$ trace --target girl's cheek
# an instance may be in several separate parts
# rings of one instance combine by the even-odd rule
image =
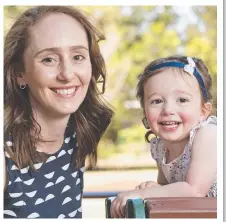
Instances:
[[[199,122],[199,119],[198,119],[196,114],[186,113],[181,113],[179,114],[182,121],[184,123],[193,124],[191,125],[196,124]]]
[[[154,109],[148,106],[145,106],[145,115],[150,126],[156,125],[158,121],[161,111],[160,109],[154,108]]]
[[[149,113],[146,115],[147,121],[148,119],[149,124],[153,124],[153,123],[157,122],[158,117],[159,116],[154,113]]]

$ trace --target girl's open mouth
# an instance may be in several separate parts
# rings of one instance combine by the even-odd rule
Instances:
[[[177,128],[181,122],[173,121],[167,121],[165,122],[161,122],[159,123],[164,129],[169,130],[173,130]]]

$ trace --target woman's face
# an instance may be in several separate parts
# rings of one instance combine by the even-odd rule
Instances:
[[[36,112],[46,116],[56,117],[68,115],[76,111],[83,101],[87,92],[91,77],[92,69],[89,54],[89,47],[87,37],[85,30],[81,24],[73,18],[67,15],[60,13],[55,14],[51,14],[39,21],[39,22],[29,29],[30,33],[30,37],[28,42],[28,46],[23,56],[25,69],[23,77],[18,77],[17,81],[19,85],[21,82],[26,83],[29,90],[29,96],[32,107]]]

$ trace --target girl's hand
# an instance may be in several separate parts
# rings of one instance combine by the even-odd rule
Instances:
[[[112,218],[125,218],[125,209],[126,203],[129,198],[133,198],[137,197],[142,198],[139,192],[139,190],[131,190],[133,191],[128,191],[121,193],[119,193],[115,199],[113,201],[111,205],[110,213]]]
[[[162,186],[157,183],[153,181],[147,181],[140,184],[141,185],[136,186],[135,190],[137,190],[147,188],[153,188],[151,187]]]

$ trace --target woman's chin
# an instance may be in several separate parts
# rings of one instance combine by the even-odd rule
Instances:
[[[55,107],[55,109],[53,108],[51,112],[50,111],[52,117],[59,117],[57,118],[61,117],[64,117],[69,116],[77,111],[78,110],[77,106],[75,109],[75,107],[71,108],[62,107],[57,109]]]

